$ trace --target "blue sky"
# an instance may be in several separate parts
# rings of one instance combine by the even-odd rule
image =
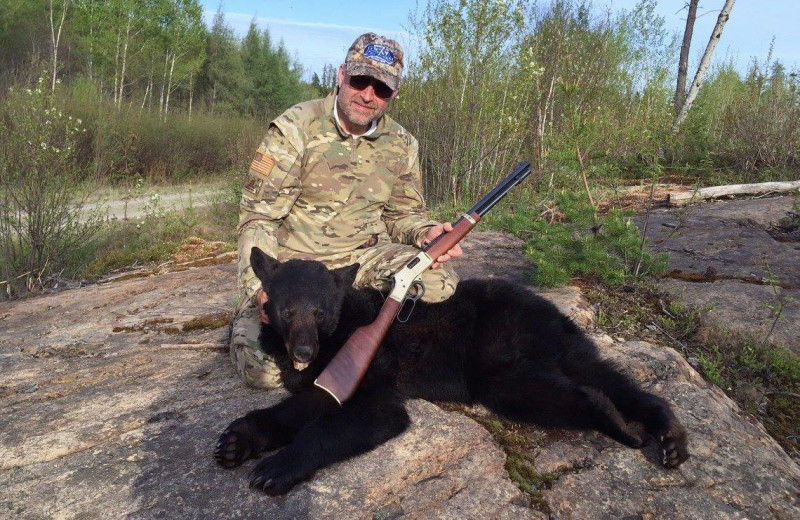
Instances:
[[[410,47],[409,28],[409,13],[415,10],[424,11],[427,0],[360,1],[346,0],[222,0],[222,7],[227,25],[231,27],[241,36],[245,34],[254,15],[260,27],[268,27],[275,41],[283,40],[286,47],[307,69],[307,78],[314,72],[320,73],[326,62],[337,66],[343,59],[348,47],[359,34],[369,31],[377,32],[396,39],[406,47]],[[735,60],[740,71],[746,69],[754,57],[762,61],[766,58],[772,38],[775,37],[773,58],[778,59],[790,69],[800,69],[800,38],[797,34],[797,26],[800,22],[800,0],[737,0],[715,54],[715,62],[729,58]],[[696,63],[706,45],[724,0],[701,0],[694,35],[692,58]],[[668,28],[681,36],[685,23],[685,0],[659,0],[658,13],[665,17]],[[636,0],[594,0],[595,7],[608,6],[611,10],[630,9],[636,4]],[[201,0],[209,26],[220,5],[220,0]]]

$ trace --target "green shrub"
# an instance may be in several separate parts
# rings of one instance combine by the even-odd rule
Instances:
[[[0,274],[6,297],[42,288],[54,274],[73,274],[85,253],[88,241],[97,228],[97,218],[82,214],[84,198],[77,190],[86,173],[76,160],[76,146],[83,129],[81,120],[66,115],[46,86],[45,78],[41,78],[34,89],[10,89],[0,109],[0,246]]]
[[[107,183],[130,182],[141,177],[157,183],[176,182],[233,171],[245,171],[254,150],[266,130],[265,126],[256,120],[232,115],[222,116],[199,112],[193,114],[175,113],[165,122],[155,113],[132,106],[118,108],[99,94],[95,86],[88,80],[76,80],[63,99],[71,114],[82,119],[87,130],[78,143],[80,161],[92,171],[97,179]]]
[[[122,221],[112,221],[102,228],[95,241],[92,257],[86,261],[80,275],[84,278],[96,280],[112,272],[137,266],[167,262],[189,237],[196,237],[204,240],[225,242],[227,250],[235,250],[237,241],[236,227],[238,220],[238,208],[241,195],[241,181],[230,181],[222,191],[214,193],[203,207],[192,207],[179,211],[166,211],[158,196],[152,195],[143,217]]]
[[[596,216],[595,210],[585,201],[585,194],[562,192],[555,195],[555,200],[550,204],[517,204],[509,207],[502,213],[490,218],[495,226],[527,239],[525,252],[535,265],[535,284],[546,287],[564,285],[577,276],[596,278],[608,283],[621,284],[647,275],[663,272],[667,266],[667,255],[653,255],[643,249],[640,231],[632,221],[630,214],[613,208],[605,216]]]

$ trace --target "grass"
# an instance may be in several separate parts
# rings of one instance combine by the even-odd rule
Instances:
[[[231,319],[231,313],[222,312],[224,313],[219,313],[206,315],[195,318],[185,323],[182,328],[182,332],[212,330],[223,327],[229,324]]]
[[[521,426],[500,417],[489,417],[485,418],[473,417],[492,434],[496,442],[502,446],[506,452],[507,456],[505,465],[511,479],[524,492],[530,497],[530,506],[547,514],[552,513],[542,491],[550,488],[564,472],[542,472],[535,469],[534,447],[529,435],[520,430]]]

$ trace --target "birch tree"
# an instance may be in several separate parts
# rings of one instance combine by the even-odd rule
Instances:
[[[676,116],[680,113],[685,97],[686,83],[688,71],[688,59],[699,0],[690,0],[687,11],[687,18],[680,53],[677,78],[677,82],[674,100],[675,112]]]
[[[677,133],[686,117],[688,112],[696,98],[712,59],[714,51],[721,37],[724,27],[730,16],[735,0],[726,0],[724,5],[720,13],[693,80],[692,84],[679,112],[672,128],[673,133]]]
[[[56,14],[56,6],[54,6],[54,0],[49,0],[49,23],[51,40],[52,62],[51,87],[51,92],[55,91],[58,67],[58,53],[61,36],[69,5],[69,0],[62,0],[60,10],[60,20],[58,14]],[[58,19],[57,24],[55,19]]]
[[[167,0],[160,5],[161,9],[158,17],[164,43],[164,67],[160,99],[159,113],[165,122],[168,114],[171,94],[186,81],[194,77],[201,66],[205,53],[204,45],[205,35],[205,27],[202,21],[202,10],[196,0]]]
[[[486,185],[491,183],[516,160],[523,141],[530,133],[524,123],[530,99],[528,93],[517,80],[524,72],[517,65],[525,30],[525,4],[521,1],[497,1],[461,0],[457,2],[439,0],[429,4],[423,16],[414,22],[423,38],[419,58],[413,63],[408,63],[407,81],[394,105],[400,119],[426,146],[423,169],[428,173],[425,178],[426,194],[434,201],[471,199]],[[533,56],[528,54],[529,71],[539,70]]]

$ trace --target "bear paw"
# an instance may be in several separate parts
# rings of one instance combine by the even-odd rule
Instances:
[[[687,438],[685,429],[679,425],[673,425],[667,433],[660,438],[661,448],[661,461],[664,466],[668,468],[676,468],[689,458],[687,446]]]
[[[246,434],[237,430],[234,423],[227,428],[220,436],[215,447],[214,453],[214,457],[218,464],[225,468],[231,468],[239,466],[247,459],[255,454],[252,446]]]
[[[625,443],[630,447],[636,449],[642,448],[646,443],[648,438],[645,426],[641,423],[634,421],[626,423],[626,432],[629,437],[629,442]]]
[[[250,488],[262,491],[272,496],[285,494],[298,483],[310,478],[314,471],[307,471],[303,469],[303,460],[291,454],[289,449],[284,449],[274,454],[263,458],[250,473]]]

